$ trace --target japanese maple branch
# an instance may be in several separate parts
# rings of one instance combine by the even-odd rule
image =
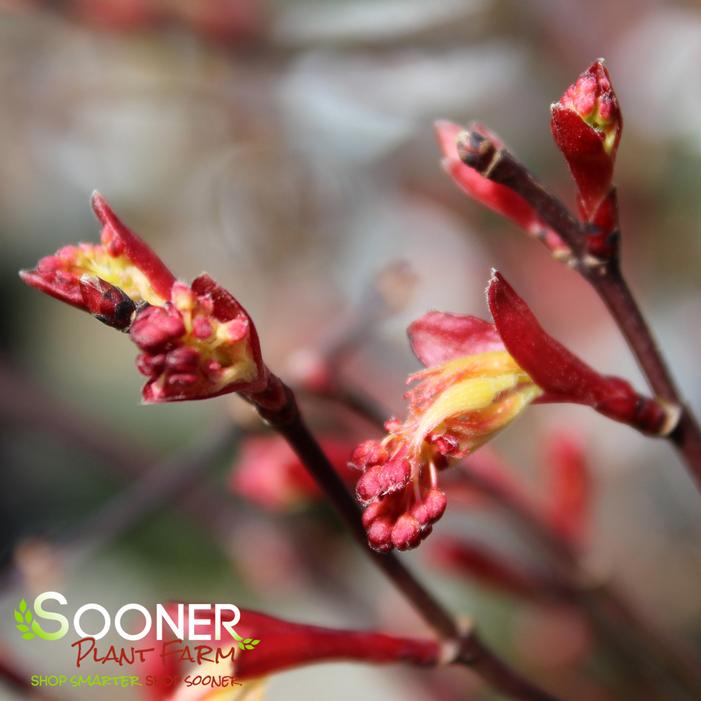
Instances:
[[[518,193],[535,209],[542,221],[554,230],[571,249],[569,262],[590,284],[606,305],[632,351],[650,386],[660,400],[666,403],[672,411],[679,411],[679,418],[673,430],[666,436],[680,453],[691,473],[701,488],[701,430],[695,417],[684,401],[648,324],[621,271],[619,235],[611,237],[611,254],[605,259],[593,257],[587,250],[587,237],[589,233],[559,200],[544,189],[525,166],[505,149],[498,149],[481,135],[477,135],[478,148],[463,155],[463,161],[481,175]]]
[[[452,616],[394,555],[378,553],[369,549],[361,522],[359,509],[316,440],[304,422],[291,389],[274,376],[264,392],[246,397],[256,408],[261,417],[285,438],[334,507],[364,552],[405,597],[426,622],[447,644],[457,646],[452,662],[470,667],[497,690],[515,699],[526,701],[555,701],[555,697],[535,686],[497,657],[484,642],[473,628],[465,632]]]
[[[583,567],[579,555],[570,543],[554,530],[527,501],[521,501],[487,472],[465,469],[462,474],[472,487],[486,496],[518,522],[534,543],[540,545],[556,564],[560,584],[559,591],[569,591],[573,601],[613,647],[638,671],[640,660],[659,659],[682,680],[688,689],[701,694],[701,674],[697,670],[696,658],[676,640],[664,635],[638,611],[628,603],[624,595],[610,582],[598,582],[592,587],[592,578]],[[362,406],[346,403],[343,394],[325,396],[341,403],[382,429],[386,413],[373,405],[371,411],[364,411]],[[644,648],[641,656],[631,657],[627,646],[612,638],[613,627],[626,630],[627,643],[634,643],[636,648]]]

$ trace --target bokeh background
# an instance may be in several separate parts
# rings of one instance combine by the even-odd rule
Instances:
[[[565,201],[572,202],[572,184],[548,133],[548,107],[594,58],[605,56],[623,108],[625,127],[616,167],[624,236],[624,267],[694,409],[701,410],[701,276],[701,80],[701,6],[698,2],[535,0],[276,0],[6,0],[0,3],[0,290],[1,544],[0,655],[27,673],[57,672],[71,664],[71,650],[19,641],[10,614],[20,595],[58,588],[74,603],[96,600],[114,607],[126,601],[224,600],[293,619],[338,626],[378,626],[394,632],[421,632],[421,624],[340,533],[322,504],[272,511],[230,488],[240,445],[258,424],[236,397],[183,405],[141,407],[131,344],[87,317],[21,285],[16,272],[67,242],[96,239],[99,230],[88,205],[92,189],[101,190],[124,220],[152,244],[182,279],[206,270],[234,292],[256,320],[269,366],[292,380],[361,313],[373,277],[391,261],[405,260],[417,278],[409,301],[398,313],[374,326],[342,363],[343,381],[366,392],[390,412],[401,412],[405,375],[417,367],[404,336],[407,323],[430,308],[486,315],[483,292],[492,266],[503,271],[552,332],[597,367],[645,386],[618,332],[586,285],[515,228],[465,198],[442,172],[431,126],[435,118],[488,123]],[[614,579],[659,628],[701,646],[701,498],[671,450],[580,407],[534,407],[494,443],[528,490],[541,494],[543,450],[553,432],[566,427],[583,441],[594,484],[584,559],[596,576]],[[574,699],[613,699],[609,671],[580,620],[562,607],[533,605],[439,570],[427,556],[431,541],[403,557],[457,612],[478,622],[487,640],[529,674]],[[489,693],[465,671],[419,675],[404,668],[373,669],[342,664],[286,672],[271,679],[268,699],[489,698]],[[450,507],[435,532],[463,534],[527,561],[537,556],[493,509]],[[304,401],[313,427],[352,442],[377,433],[365,423],[316,399]],[[122,698],[134,691],[96,690],[61,696]]]

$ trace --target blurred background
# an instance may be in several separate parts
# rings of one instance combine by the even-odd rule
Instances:
[[[50,673],[72,665],[69,646],[31,644],[18,638],[10,613],[20,596],[57,588],[72,602],[230,601],[294,620],[419,634],[422,624],[341,533],[325,505],[240,478],[242,450],[261,426],[238,398],[142,408],[132,345],[89,318],[23,286],[16,273],[67,242],[98,239],[88,197],[97,188],[184,280],[206,270],[237,296],[256,321],[267,362],[278,374],[300,382],[313,376],[322,352],[349,335],[355,339],[337,366],[344,385],[368,396],[388,415],[402,412],[405,377],[418,367],[405,339],[406,324],[430,308],[487,316],[483,293],[492,266],[501,269],[551,331],[600,370],[629,377],[641,390],[645,384],[604,308],[582,281],[521,232],[463,196],[442,171],[431,125],[435,118],[488,123],[555,192],[571,204],[573,187],[548,132],[549,106],[595,57],[606,57],[626,120],[617,165],[625,269],[693,408],[701,410],[698,358],[701,341],[701,119],[701,4],[695,1],[457,0],[3,0],[0,4],[0,293],[1,543],[0,657],[26,673]],[[536,500],[549,498],[544,463],[552,438],[565,428],[581,445],[590,478],[581,559],[595,581],[615,581],[636,608],[687,651],[701,647],[701,498],[671,449],[577,406],[534,407],[493,444],[508,472]],[[564,604],[528,600],[440,566],[430,555],[432,538],[453,533],[538,568],[542,558],[497,508],[456,499],[420,550],[402,556],[455,611],[478,622],[487,640],[524,671],[572,700],[626,698],[616,665],[586,621]],[[286,672],[270,679],[268,699],[479,699],[492,697],[468,672],[451,670],[421,675],[410,670],[334,664]],[[303,403],[316,432],[348,444],[380,434],[375,427],[342,407],[310,395]],[[373,284],[397,260],[401,302],[372,324],[364,324]],[[136,696],[133,690],[63,692],[66,698]],[[262,451],[252,462],[276,476],[279,465]],[[16,698],[8,685],[0,697]]]

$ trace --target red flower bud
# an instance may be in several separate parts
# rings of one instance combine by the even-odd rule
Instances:
[[[416,547],[431,531],[431,525],[441,518],[447,505],[445,493],[431,486],[430,481],[423,476],[416,489],[412,482],[407,488],[387,493],[371,502],[364,510],[362,522],[367,533],[369,546],[380,552],[387,552],[393,549],[404,550]]]
[[[405,395],[409,404],[408,415],[404,422],[393,420],[386,424],[387,434],[381,444],[364,443],[356,449],[355,466],[364,471],[356,486],[357,499],[366,509],[363,521],[370,545],[380,551],[414,547],[431,532],[431,527],[442,515],[446,506],[446,496],[438,487],[438,472],[447,466],[449,458],[461,458],[476,449],[515,418],[526,405],[542,393],[507,353],[494,326],[480,319],[430,312],[409,327],[412,348],[428,369],[409,377],[418,383]]]
[[[142,354],[136,357],[137,368],[139,372],[147,377],[157,377],[163,372],[165,365],[165,354],[150,355]]]
[[[158,353],[164,350],[167,346],[172,345],[187,332],[181,315],[172,305],[168,304],[164,307],[146,307],[139,312],[130,329],[130,336],[134,343],[142,350],[149,353]]]
[[[471,166],[463,162],[460,153],[460,142],[465,138],[477,139],[484,138],[483,143],[490,145],[491,152],[482,153],[479,148],[474,149],[483,159],[493,156],[496,150],[504,147],[499,138],[480,124],[470,124],[467,130],[456,124],[443,120],[435,122],[435,131],[443,156],[442,166],[460,188],[471,197],[490,209],[510,219],[532,236],[539,238],[556,256],[566,252],[568,248],[551,228],[544,224],[533,207],[522,197],[508,187],[492,181],[475,170],[476,163]]]
[[[593,221],[599,207],[610,191],[615,158],[622,131],[622,118],[617,99],[607,71],[602,60],[597,60],[590,66],[551,108],[551,129],[556,143],[566,159],[578,188],[578,197],[582,218],[587,221]]]
[[[410,479],[411,469],[410,463],[400,455],[386,462],[369,467],[358,481],[356,487],[356,494],[359,501],[363,504],[368,504],[376,499],[404,488]]]
[[[386,450],[379,441],[373,440],[369,440],[357,445],[351,456],[350,466],[358,470],[365,470],[366,468],[386,462],[389,457]]]
[[[433,543],[429,552],[433,564],[461,576],[465,576],[491,589],[533,600],[551,599],[567,594],[553,579],[539,572],[533,571],[518,562],[510,560],[504,556],[468,541],[446,536],[442,536]]]
[[[103,322],[121,330],[129,329],[131,338],[142,352],[137,361],[138,370],[150,378],[141,392],[145,402],[156,402],[201,399],[231,392],[254,393],[264,390],[270,375],[262,361],[257,333],[251,319],[234,297],[206,275],[201,275],[189,286],[176,281],[172,273],[150,248],[120,221],[103,198],[95,192],[92,201],[93,209],[103,226],[100,244],[82,244],[62,248],[55,254],[39,261],[36,269],[19,273],[26,283],[58,299],[90,312]]]
[[[547,454],[544,462],[549,475],[548,498],[546,505],[546,516],[553,529],[564,539],[576,546],[580,545],[584,539],[589,522],[592,487],[592,477],[586,459],[582,442],[572,435],[558,432],[547,443]]]

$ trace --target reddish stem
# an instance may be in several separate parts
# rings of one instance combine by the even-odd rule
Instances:
[[[609,310],[632,350],[640,367],[656,395],[667,402],[680,408],[681,413],[677,425],[668,437],[685,461],[697,483],[701,488],[701,430],[695,416],[686,405],[665,361],[653,335],[630,289],[622,275],[617,259],[613,259],[606,267],[606,273],[600,276],[592,275],[586,276]]]
[[[635,673],[655,677],[658,671],[652,661],[657,661],[668,670],[666,678],[679,681],[695,697],[701,693],[701,673],[695,651],[681,641],[662,632],[641,613],[629,604],[624,594],[611,582],[600,582],[595,586],[591,586],[591,578],[582,565],[576,549],[556,532],[541,516],[540,512],[524,499],[506,489],[486,472],[465,468],[462,473],[472,486],[487,496],[517,520],[524,531],[545,548],[558,566],[556,574],[560,584],[559,593],[569,592],[573,600],[605,639]]]

